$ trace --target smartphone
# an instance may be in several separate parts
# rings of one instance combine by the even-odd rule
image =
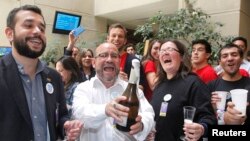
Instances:
[[[74,29],[73,28],[73,33],[75,37],[77,37],[86,30],[81,26],[80,26],[78,27]]]

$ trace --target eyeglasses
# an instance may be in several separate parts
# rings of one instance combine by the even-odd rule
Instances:
[[[110,53],[112,54],[106,53],[101,53],[97,55],[96,58],[107,59],[110,55],[111,59],[116,59],[120,57],[118,53]]]
[[[160,48],[159,53],[162,54],[166,53],[168,51],[169,52],[173,52],[174,51],[179,52],[179,50],[171,47],[167,47],[169,48],[161,49]]]

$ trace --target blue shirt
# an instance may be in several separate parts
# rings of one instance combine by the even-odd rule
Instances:
[[[42,72],[46,66],[39,61],[37,65],[37,69],[36,72],[35,77],[36,78],[32,79],[24,72],[24,66],[16,61],[22,82],[25,92],[26,98],[28,105],[31,119],[32,119],[33,130],[34,132],[34,137],[35,141],[48,141],[50,140],[48,126],[47,120],[47,116],[44,96],[42,80],[41,76],[41,72]]]

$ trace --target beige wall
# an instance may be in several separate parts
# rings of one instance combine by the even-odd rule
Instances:
[[[240,14],[240,18],[239,22],[240,20],[239,31],[239,35],[240,35],[244,36],[248,38],[248,46],[250,49],[250,1],[248,0],[241,0],[241,7]]]
[[[197,7],[199,7],[209,14],[211,15],[211,19],[215,22],[220,22],[225,25],[220,29],[220,30],[223,35],[243,36],[247,38],[249,43],[250,41],[250,27],[249,29],[250,21],[250,1],[248,0],[213,0],[209,1],[205,0],[198,0],[196,6]]]
[[[21,5],[28,4],[34,4],[38,6],[42,9],[47,25],[46,33],[48,38],[47,49],[51,47],[57,47],[62,50],[62,47],[67,45],[68,39],[67,35],[53,34],[52,31],[52,27],[54,18],[54,14],[56,10],[73,13],[77,14],[82,15],[82,19],[81,23],[86,29],[85,33],[81,35],[77,45],[82,46],[83,42],[88,43],[84,46],[90,48],[95,47],[97,42],[105,35],[107,23],[107,18],[98,18],[93,15],[101,15],[107,13],[118,13],[117,16],[121,16],[126,15],[125,17],[136,15],[135,12],[129,12],[132,7],[136,9],[136,7],[145,8],[143,5],[148,5],[156,3],[166,2],[167,3],[166,7],[170,6],[172,9],[174,8],[178,9],[178,5],[174,4],[173,0],[141,0],[139,1],[129,0],[64,0],[1,0],[0,2],[1,7],[0,12],[1,19],[0,17],[0,46],[4,46],[9,45],[4,33],[4,29],[6,25],[6,18],[8,13],[12,8],[17,7]],[[210,14],[213,21],[216,22],[220,22],[225,25],[219,29],[223,35],[240,35],[246,37],[250,43],[250,0],[213,0],[209,1],[205,0],[197,0],[195,6],[203,9],[206,13]],[[179,0],[179,7],[183,6],[183,0]],[[119,11],[128,11],[121,14]]]
[[[101,15],[105,13],[111,13],[115,11],[120,11],[124,9],[130,9],[134,7],[139,7],[143,5],[146,5],[155,3],[163,0],[95,0],[95,14],[97,15]]]
[[[249,29],[250,21],[250,0],[209,0],[211,1],[205,0],[189,0],[195,3],[194,5],[196,8],[200,8],[210,15],[213,22],[219,22],[225,25],[217,30],[223,34],[221,35],[243,36],[247,38],[250,43],[250,27]],[[95,15],[100,16],[117,21],[123,22],[125,23],[135,17],[142,12],[146,13],[150,10],[147,9],[153,9],[158,6],[159,10],[163,6],[155,5],[155,3],[159,3],[165,7],[165,9],[174,9],[176,10],[164,11],[164,13],[169,14],[174,13],[178,8],[182,8],[186,5],[184,0],[143,0],[138,1],[130,0],[125,1],[123,0],[95,0]],[[175,6],[174,2],[177,2],[177,7]],[[149,8],[148,5],[152,5]],[[143,14],[141,14],[141,15],[143,19]]]
[[[178,9],[178,0],[127,0],[95,0],[95,15],[99,17],[103,17],[110,20],[112,24],[115,21],[119,22],[126,26],[127,28],[134,29],[139,25],[144,24],[145,20],[150,17],[154,16],[156,14],[160,11],[164,13],[169,13],[171,14]]]
[[[9,43],[7,39],[6,38],[4,30],[6,26],[6,19],[7,15],[11,8],[12,9],[14,7],[18,7],[20,4],[20,2],[16,0],[17,1],[11,0],[12,1],[8,0],[3,0],[1,1],[0,2],[1,7],[0,10],[0,18],[1,16],[0,21],[0,46],[9,46]]]
[[[83,42],[87,43],[83,47],[92,48],[96,47],[96,42],[100,40],[101,36],[103,36],[106,31],[107,19],[98,18],[94,17],[94,12],[93,7],[94,1],[92,0],[36,0],[1,0],[0,3],[1,6],[0,11],[0,32],[1,30],[0,39],[0,46],[9,46],[9,43],[5,36],[4,31],[6,24],[6,18],[9,11],[14,8],[26,4],[34,4],[38,6],[42,9],[43,14],[45,18],[46,24],[47,46],[46,51],[52,47],[56,47],[63,52],[63,47],[67,45],[68,40],[68,36],[64,35],[56,34],[52,33],[52,28],[54,20],[54,15],[56,10],[61,11],[68,12],[80,15],[82,15],[81,25],[82,25],[87,29],[80,37],[77,43],[77,46],[83,46]]]
[[[211,15],[211,19],[215,22],[219,22],[225,25],[220,29],[221,30],[223,35],[237,35],[239,31],[239,16],[240,4],[240,0],[215,0],[209,1],[203,0],[199,0],[196,6],[202,9],[206,12]]]

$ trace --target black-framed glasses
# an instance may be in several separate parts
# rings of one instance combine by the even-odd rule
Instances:
[[[163,54],[167,52],[167,51],[170,52],[176,51],[176,52],[180,53],[178,49],[170,47],[162,49],[159,50],[160,55],[161,54]]]

